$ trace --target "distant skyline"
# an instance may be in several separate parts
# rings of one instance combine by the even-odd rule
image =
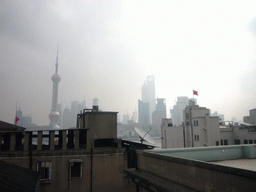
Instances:
[[[185,96],[192,97],[192,89],[198,91],[199,96],[195,96],[199,105],[225,115],[225,120],[230,120],[234,117],[238,120],[242,120],[244,116],[248,116],[250,109],[256,108],[256,56],[256,2],[247,0],[243,1],[220,0],[192,1],[145,0],[139,1],[132,0],[126,1],[75,0],[71,1],[60,0],[34,1],[5,0],[0,2],[0,40],[1,46],[0,59],[0,120],[13,123],[15,115],[16,101],[26,117],[31,114],[33,123],[41,125],[49,125],[49,120],[48,116],[51,109],[52,87],[51,77],[54,72],[57,46],[59,41],[59,73],[62,79],[59,85],[59,93],[58,102],[62,104],[63,109],[70,106],[71,101],[81,101],[86,100],[86,107],[92,107],[93,98],[98,98],[100,109],[119,112],[121,116],[128,113],[131,115],[138,107],[138,101],[141,97],[141,87],[148,75],[155,75],[156,98],[166,98],[167,117],[170,117],[170,110],[178,96]]]

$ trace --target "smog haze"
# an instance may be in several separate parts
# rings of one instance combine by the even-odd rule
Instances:
[[[178,96],[185,96],[192,97],[192,89],[198,91],[197,102],[200,106],[204,106],[225,115],[225,121],[235,117],[240,120],[247,115],[249,110],[256,107],[255,97],[256,93],[255,75],[256,71],[256,1],[169,1],[165,0],[155,1],[148,0],[140,1],[131,0],[125,1],[75,0],[71,1],[51,0],[44,1],[34,0],[2,0],[0,4],[0,39],[1,45],[0,96],[0,120],[13,123],[17,102],[24,115],[31,115],[33,123],[44,125],[49,124],[49,113],[51,109],[52,91],[52,84],[51,77],[55,72],[55,67],[57,47],[59,43],[59,72],[61,79],[59,86],[58,103],[62,103],[63,109],[70,106],[71,101],[81,101],[86,100],[86,107],[91,108],[93,98],[98,98],[100,110],[116,111],[122,114],[130,114],[137,109],[138,99],[141,99],[141,88],[148,75],[155,75],[156,97],[166,98],[167,106],[167,116],[171,117],[169,111]]]

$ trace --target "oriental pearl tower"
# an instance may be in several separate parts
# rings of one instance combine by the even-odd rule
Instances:
[[[61,78],[59,74],[58,73],[58,51],[57,49],[57,54],[55,68],[55,74],[52,75],[51,79],[53,83],[52,101],[52,107],[51,111],[49,115],[50,121],[50,128],[53,129],[58,129],[60,128],[57,123],[60,116],[59,112],[57,111],[58,93],[58,83],[60,82]]]

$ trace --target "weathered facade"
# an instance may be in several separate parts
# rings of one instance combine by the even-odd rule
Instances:
[[[220,142],[219,118],[215,116],[210,116],[210,110],[204,107],[200,107],[197,105],[195,105],[193,101],[189,101],[189,105],[185,108],[183,118],[183,122],[184,122],[182,126],[168,126],[170,123],[167,122],[172,120],[170,119],[162,119],[162,148],[175,148],[192,147],[211,146],[215,146],[216,142]]]
[[[124,170],[127,166],[127,161],[126,150],[122,145],[122,141],[117,138],[117,112],[112,112],[85,111],[78,115],[78,128],[74,129],[40,131],[28,131],[18,130],[11,132],[1,132],[1,137],[2,141],[1,145],[0,160],[24,167],[40,172],[41,179],[38,187],[38,191],[124,191],[134,191],[134,185],[125,177]]]
[[[207,146],[229,145],[240,144],[256,144],[256,124],[243,123],[239,123],[230,121],[219,121],[219,116],[209,116],[210,110],[204,107],[199,107],[198,105],[194,105],[192,101],[190,101],[190,105],[185,108],[184,113],[183,126],[173,126],[172,119],[162,119],[162,149],[171,148],[198,147]],[[250,110],[250,119],[255,119],[256,117],[252,116],[254,110]]]

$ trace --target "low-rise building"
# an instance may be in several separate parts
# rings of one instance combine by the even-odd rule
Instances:
[[[209,146],[213,146],[217,145],[220,139],[219,122],[219,118],[215,116],[210,116],[210,110],[204,107],[200,107],[194,104],[194,102],[190,100],[188,105],[183,112],[184,113],[183,118],[183,126],[170,126],[171,119],[167,119],[162,121],[162,148],[171,148],[192,147]]]
[[[172,119],[162,119],[162,149],[171,148],[200,147],[207,146],[232,145],[237,144],[256,144],[256,124],[242,123],[235,122],[231,121],[219,121],[219,116],[210,116],[210,110],[204,107],[199,107],[198,105],[194,105],[193,101],[190,101],[189,105],[185,108],[184,112],[183,125],[181,126],[173,126]],[[250,117],[244,119],[251,119],[251,121],[256,118],[256,113],[254,114],[250,109]]]
[[[24,131],[24,129],[1,129],[0,135],[1,139],[0,148],[0,160],[36,171],[40,172],[40,182],[37,188],[38,191],[100,191],[131,191],[135,190],[134,185],[126,177],[124,171],[128,166],[127,160],[129,157],[126,149],[128,144],[125,146],[121,139],[117,139],[117,112],[104,112],[95,110],[84,110],[78,117],[78,127],[71,129]]]

